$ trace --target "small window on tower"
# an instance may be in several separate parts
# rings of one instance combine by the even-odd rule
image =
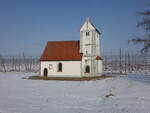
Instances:
[[[88,51],[86,51],[86,54],[88,54]]]
[[[89,36],[89,32],[86,32],[86,36]]]

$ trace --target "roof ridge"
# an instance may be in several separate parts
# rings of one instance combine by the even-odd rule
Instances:
[[[79,42],[79,40],[63,40],[61,41],[47,41],[50,42]]]

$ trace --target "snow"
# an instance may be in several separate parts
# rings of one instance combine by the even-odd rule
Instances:
[[[51,81],[37,80],[33,80],[21,79],[24,77],[38,74],[34,73],[21,73],[10,72],[6,73],[0,73],[0,113],[149,113],[150,109],[150,75],[134,75],[122,76],[94,81]],[[108,98],[105,96],[110,94],[112,94],[115,96],[109,96]]]

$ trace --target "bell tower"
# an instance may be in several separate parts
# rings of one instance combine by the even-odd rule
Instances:
[[[87,75],[91,75],[93,76],[100,72],[99,68],[100,69],[97,58],[98,56],[100,59],[100,33],[92,23],[89,18],[87,18],[82,26],[80,30],[80,53],[83,53],[82,66],[81,65],[82,69],[82,75],[89,76]]]

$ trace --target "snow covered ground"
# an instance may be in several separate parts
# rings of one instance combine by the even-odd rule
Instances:
[[[37,75],[34,73],[0,73],[0,113],[150,113],[150,76],[138,75],[123,76],[94,81],[53,81],[33,80],[21,79],[26,76]],[[113,93],[114,96],[105,96]]]

